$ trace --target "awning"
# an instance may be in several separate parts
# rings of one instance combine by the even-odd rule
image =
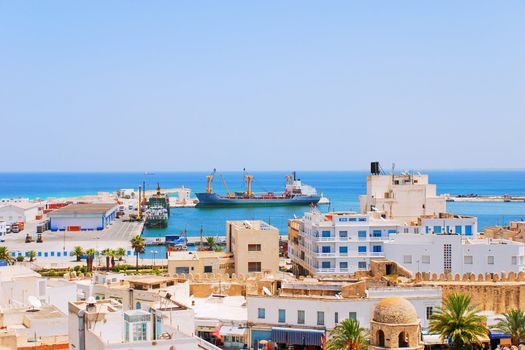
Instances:
[[[247,328],[242,328],[235,326],[222,326],[220,330],[219,335],[224,336],[243,336],[246,334]]]
[[[437,345],[446,344],[448,343],[446,339],[444,340],[441,339],[440,335],[434,334],[423,334],[423,341],[425,345]]]
[[[508,334],[498,330],[490,330],[489,335],[490,339],[498,339],[507,338],[511,338],[511,335]]]
[[[322,346],[322,339],[326,332],[322,330],[308,329],[287,328],[281,327],[273,327],[272,330],[272,341],[279,343],[290,345],[301,345],[318,346]]]

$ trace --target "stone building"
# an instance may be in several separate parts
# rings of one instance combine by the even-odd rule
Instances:
[[[421,341],[421,328],[415,307],[406,299],[398,297],[390,297],[384,299],[377,303],[374,309],[373,316],[370,326],[371,341],[368,350],[395,349],[400,348],[418,350],[423,349],[424,345]]]

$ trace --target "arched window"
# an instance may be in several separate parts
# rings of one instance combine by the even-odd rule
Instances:
[[[404,332],[399,333],[398,342],[400,348],[407,347],[409,346],[409,341],[408,334]]]
[[[140,302],[136,302],[135,309],[141,309],[141,303]]]
[[[385,339],[384,332],[382,330],[378,330],[377,333],[377,345],[380,347],[384,347],[385,345]]]

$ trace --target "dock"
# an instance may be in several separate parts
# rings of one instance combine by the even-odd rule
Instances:
[[[475,194],[463,195],[455,195],[445,194],[446,201],[449,202],[525,202],[525,195],[479,195]]]

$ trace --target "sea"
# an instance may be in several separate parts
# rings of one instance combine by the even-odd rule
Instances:
[[[13,198],[17,197],[38,198],[75,196],[95,194],[99,192],[110,192],[125,188],[136,188],[145,181],[147,189],[155,189],[158,183],[164,188],[186,187],[192,189],[193,193],[205,191],[207,172],[158,172],[154,173],[132,172],[116,172],[112,173],[92,172],[48,172],[42,173],[32,172],[30,173],[0,173],[0,198]],[[279,229],[282,235],[287,233],[287,219],[302,216],[305,211],[312,210],[308,207],[268,207],[250,208],[172,208],[168,227],[164,229],[145,229],[144,237],[160,237],[169,234],[179,234],[185,231],[188,236],[200,236],[201,227],[204,236],[224,236],[226,220],[247,220],[258,219],[266,221]],[[438,194],[525,195],[525,170],[491,171],[430,171],[423,171],[429,175],[429,181],[437,185]],[[305,183],[312,186],[330,200],[330,205],[321,206],[319,210],[359,211],[359,195],[366,193],[366,178],[368,171],[305,171],[298,173],[298,177]],[[447,212],[478,217],[478,229],[495,225],[505,225],[512,220],[525,220],[525,202],[448,202]],[[283,191],[285,184],[285,177],[291,173],[282,171],[251,172],[254,176],[253,187],[254,192]],[[245,191],[242,172],[224,172],[216,175],[213,184],[214,192],[226,193],[220,174],[224,177],[230,191]]]

